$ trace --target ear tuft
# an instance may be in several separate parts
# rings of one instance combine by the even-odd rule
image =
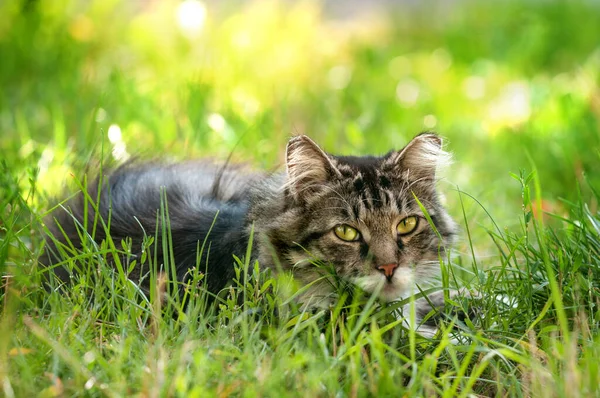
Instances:
[[[450,154],[443,150],[443,143],[441,137],[432,133],[422,133],[409,142],[402,150],[391,154],[388,160],[397,171],[407,176],[409,180],[424,179],[435,179],[437,169],[450,163]]]
[[[302,135],[291,138],[287,145],[286,156],[286,165],[288,180],[285,187],[291,192],[294,197],[301,199],[319,190],[326,181],[339,173],[329,157],[316,143],[306,136]]]

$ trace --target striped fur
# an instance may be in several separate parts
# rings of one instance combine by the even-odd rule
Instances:
[[[123,239],[131,238],[133,256],[139,255],[144,237],[162,228],[157,214],[163,189],[167,198],[173,246],[171,254],[176,264],[176,279],[184,282],[190,270],[198,266],[207,273],[207,289],[216,294],[227,285],[233,276],[233,255],[243,257],[252,228],[257,239],[252,256],[265,268],[292,273],[301,284],[312,284],[301,298],[307,305],[325,306],[335,299],[335,290],[327,280],[322,280],[322,271],[315,263],[331,265],[341,280],[357,285],[387,301],[398,299],[414,291],[415,285],[436,274],[438,269],[438,257],[454,240],[456,226],[440,203],[435,185],[437,168],[448,159],[440,138],[432,133],[416,136],[404,149],[378,157],[334,156],[323,151],[306,136],[293,137],[287,145],[286,173],[270,175],[248,172],[238,167],[219,167],[207,162],[128,164],[112,172],[99,183],[90,184],[89,198],[100,198],[97,209],[99,216],[110,226],[108,231],[83,225],[86,202],[81,194],[68,202],[46,221],[54,239],[47,239],[47,254],[45,262],[49,265],[62,261],[64,252],[75,255],[86,243],[100,244],[109,234],[118,246]],[[359,230],[360,240],[348,243],[338,238],[332,230],[342,223]],[[398,237],[396,227],[406,216],[418,216],[418,224],[414,233]],[[137,267],[129,277],[147,287],[148,280]],[[378,267],[384,264],[397,264],[395,271],[388,279]],[[415,197],[424,205],[437,230],[441,240],[428,223]],[[159,261],[164,258],[161,239],[157,235],[154,247]],[[73,270],[59,267],[55,272],[63,279],[68,279]],[[209,248],[200,259],[196,252],[205,240]],[[88,205],[88,218],[93,219],[96,209]]]
[[[310,283],[322,276],[322,271],[312,264],[316,261],[333,265],[337,275],[371,293],[377,292],[381,298],[388,301],[397,299],[414,291],[416,285],[437,274],[439,256],[454,241],[456,226],[441,204],[435,187],[437,168],[448,162],[449,156],[442,148],[441,138],[433,134],[421,134],[400,151],[393,151],[382,157],[360,157],[334,156],[326,153],[306,136],[294,137],[287,146],[287,177],[281,193],[277,186],[260,185],[255,188],[255,198],[249,214],[262,241],[257,252],[261,264],[280,265],[282,269],[291,271],[304,284]],[[328,280],[313,285],[305,294],[305,298],[312,297],[311,301],[326,305],[335,299],[335,292]],[[356,242],[341,241],[332,231],[339,224],[348,224],[360,231],[361,239]],[[416,232],[404,237],[397,236],[396,226],[404,217],[418,215],[419,221]],[[387,280],[377,266],[397,262],[398,267],[391,280]],[[416,196],[427,211],[442,239],[440,240],[428,223],[415,198]],[[267,198],[262,197],[264,192],[272,192]]]

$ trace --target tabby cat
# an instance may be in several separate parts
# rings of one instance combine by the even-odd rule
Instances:
[[[89,184],[89,198],[99,198],[96,208],[80,194],[55,211],[47,225],[54,238],[47,241],[47,263],[56,265],[65,255],[74,255],[83,245],[81,237],[86,236],[98,244],[105,239],[107,230],[118,245],[125,238],[131,239],[131,253],[140,255],[144,236],[153,236],[161,227],[157,211],[167,202],[173,251],[178,281],[185,281],[191,269],[199,264],[202,271],[206,271],[206,288],[213,293],[220,292],[234,277],[234,256],[242,257],[246,252],[252,230],[254,235],[252,258],[258,260],[260,266],[277,272],[288,271],[303,285],[312,284],[299,299],[313,306],[326,307],[336,298],[332,283],[322,278],[322,269],[314,264],[328,264],[341,279],[379,296],[385,301],[396,300],[414,292],[416,285],[435,275],[439,268],[439,257],[453,242],[456,230],[455,224],[441,204],[436,189],[436,169],[447,157],[440,138],[436,134],[424,133],[417,136],[403,149],[380,156],[335,156],[325,152],[306,136],[292,137],[287,146],[285,174],[258,174],[239,166],[220,166],[204,161],[196,161],[168,164],[158,162],[141,164],[135,162],[121,166],[97,183]],[[148,279],[139,265],[128,277],[146,287]],[[164,257],[163,246],[158,235],[153,246],[159,263]],[[55,273],[66,281],[73,268],[56,267]],[[108,228],[91,226],[96,211]],[[418,202],[426,209],[435,229],[428,222]],[[206,248],[198,259],[198,248],[204,244]]]

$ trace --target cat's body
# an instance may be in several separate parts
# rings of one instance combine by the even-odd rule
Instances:
[[[163,226],[168,228],[173,249],[172,253],[176,266],[177,280],[184,281],[194,266],[206,275],[206,287],[210,292],[217,293],[230,282],[234,275],[232,254],[242,257],[248,245],[249,232],[246,220],[249,206],[248,191],[253,182],[264,176],[250,173],[237,167],[224,168],[204,161],[192,161],[174,164],[152,163],[139,164],[133,163],[124,165],[109,174],[100,185],[96,180],[88,186],[87,202],[82,194],[63,205],[64,209],[53,213],[53,220],[48,223],[53,236],[63,245],[73,244],[76,250],[81,249],[82,242],[81,235],[98,244],[106,239],[106,230],[100,222],[93,226],[96,199],[100,198],[97,207],[100,218],[109,228],[111,238],[119,248],[122,239],[132,239],[131,250],[134,259],[141,253],[143,240],[150,236],[156,239],[151,249],[151,257],[156,257],[159,270],[170,273],[170,269],[164,269],[165,257],[170,258],[171,252],[163,252]],[[129,277],[147,288],[149,267],[135,267]],[[51,263],[60,258],[55,241],[49,241],[48,257]],[[70,273],[62,266],[55,271],[65,281]],[[85,222],[84,208],[86,203],[88,210],[86,232],[82,227]],[[204,251],[199,250],[206,239],[207,246]],[[123,254],[122,263],[127,262]]]
[[[331,285],[322,278],[323,272],[314,262],[331,265],[338,276],[387,301],[398,299],[415,291],[415,285],[436,274],[439,267],[439,255],[453,242],[455,225],[439,202],[435,187],[437,166],[445,155],[441,148],[441,140],[433,134],[424,134],[417,137],[403,149],[380,157],[340,157],[327,154],[305,136],[293,137],[287,147],[286,173],[270,175],[248,172],[238,167],[220,167],[204,162],[189,162],[167,165],[158,163],[126,165],[109,174],[103,184],[90,185],[89,196],[93,201],[99,196],[98,213],[109,227],[111,238],[120,249],[121,239],[132,238],[132,254],[138,256],[145,236],[158,236],[153,246],[159,265],[164,257],[161,240],[161,201],[167,204],[173,252],[178,280],[184,281],[192,268],[196,267],[207,275],[207,290],[216,294],[230,282],[234,275],[234,256],[244,257],[252,230],[255,237],[251,256],[263,267],[278,271],[290,271],[301,284],[311,286],[299,300],[318,306],[328,305],[335,297]],[[85,235],[92,236],[94,207],[88,204],[86,217],[84,195],[79,195],[54,214],[47,224],[55,239],[48,239],[48,264],[55,264],[61,257],[59,247],[72,246],[77,250],[81,248],[82,225],[88,220]],[[138,267],[128,276],[135,282],[148,283],[143,270]],[[99,243],[107,237],[104,228],[97,225],[92,241]],[[69,272],[62,267],[55,270],[62,279],[67,279]],[[437,231],[430,226],[418,202],[425,208]],[[202,257],[197,254],[204,243]]]

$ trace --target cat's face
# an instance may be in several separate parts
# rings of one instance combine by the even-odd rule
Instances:
[[[436,273],[439,268],[439,255],[452,242],[455,232],[455,225],[439,202],[435,187],[435,169],[444,153],[441,149],[441,140],[433,134],[424,134],[417,137],[402,150],[392,152],[382,157],[340,157],[327,154],[305,136],[293,138],[288,145],[287,160],[288,181],[286,188],[288,203],[284,214],[289,230],[278,237],[287,242],[283,255],[297,273],[306,275],[315,274],[314,258],[332,265],[339,276],[371,293],[377,292],[386,301],[397,299],[411,291],[415,284]],[[432,228],[420,207],[419,202],[426,210],[437,230]]]

